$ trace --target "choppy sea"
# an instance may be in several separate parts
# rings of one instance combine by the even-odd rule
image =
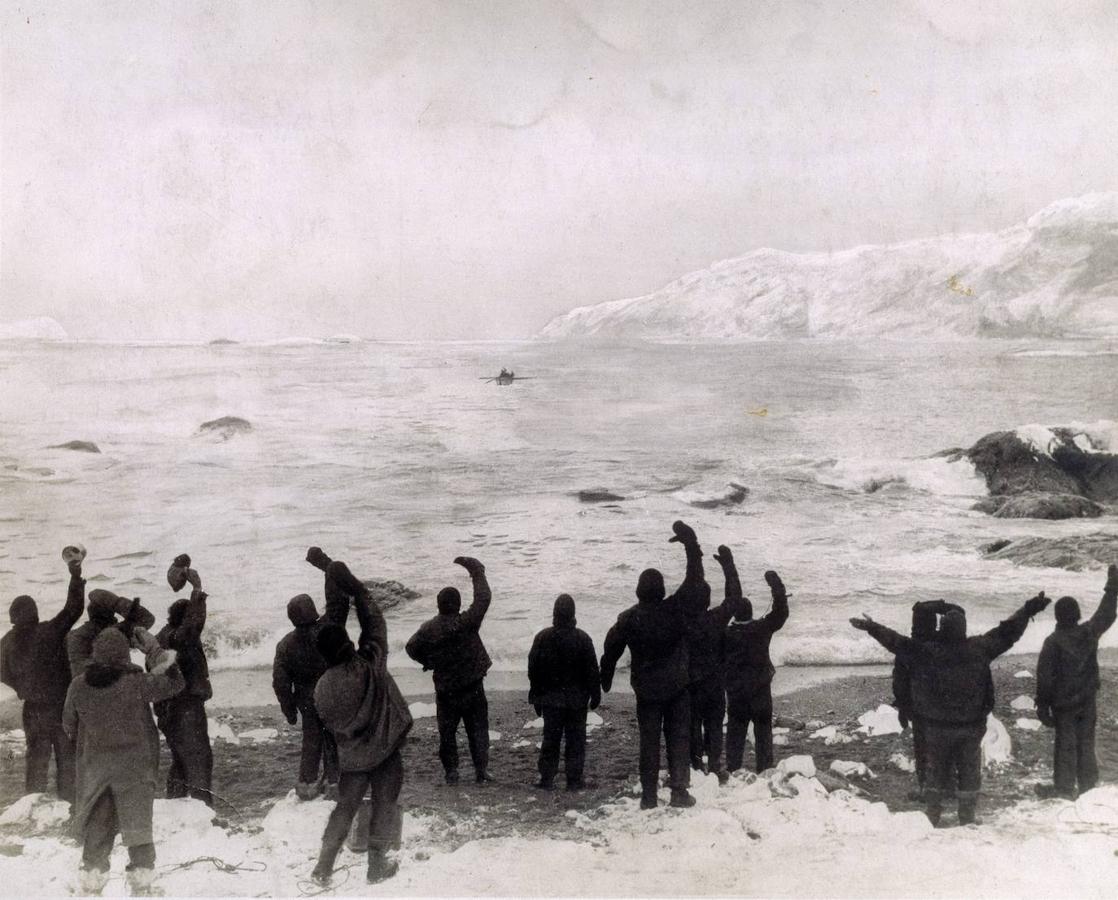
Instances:
[[[30,592],[48,615],[64,601],[66,575],[59,548],[76,540],[86,544],[89,583],[141,598],[160,616],[174,598],[163,576],[172,556],[189,551],[209,590],[215,669],[269,666],[290,596],[305,591],[321,599],[321,574],[302,561],[307,545],[318,544],[363,577],[396,579],[422,595],[388,614],[394,666],[407,667],[401,644],[432,610],[439,587],[469,582],[451,560],[460,553],[479,557],[487,566],[495,597],[483,634],[498,669],[521,670],[534,632],[549,623],[553,597],[565,591],[577,598],[579,623],[599,642],[618,612],[631,603],[638,572],[660,566],[671,585],[683,575],[682,552],[667,540],[676,517],[693,523],[703,543],[715,597],[723,591],[720,570],[710,557],[719,543],[731,545],[758,613],[769,604],[762,571],[778,569],[791,591],[792,618],[773,646],[785,665],[851,664],[883,660],[875,644],[845,622],[862,611],[904,630],[911,602],[945,596],[968,607],[972,629],[994,624],[1039,589],[1097,602],[1105,573],[1028,568],[982,558],[979,547],[998,538],[1118,531],[1116,519],[1058,522],[997,520],[969,509],[985,488],[968,464],[933,456],[945,448],[968,445],[987,432],[1026,425],[1118,419],[1118,349],[1101,344],[986,342],[929,344],[815,341],[708,346],[497,343],[282,342],[270,344],[182,345],[4,342],[0,351],[0,598]],[[244,417],[253,431],[224,440],[198,433],[200,423],[223,416]],[[46,448],[72,439],[96,442],[100,454]],[[508,387],[483,380],[503,366],[524,377]],[[1035,650],[1050,626],[1036,623],[1018,647]],[[624,500],[583,503],[578,492],[603,489]]]

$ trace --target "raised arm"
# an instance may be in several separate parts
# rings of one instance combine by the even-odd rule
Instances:
[[[867,615],[863,614],[862,618],[850,618],[850,623],[853,627],[867,633],[881,644],[887,650],[895,655],[910,653],[916,649],[918,643],[874,621]]]
[[[686,555],[686,568],[684,580],[673,595],[675,601],[686,615],[696,615],[704,610],[709,596],[709,586],[706,582],[702,559],[703,553],[694,530],[684,522],[678,520],[672,526],[674,535],[669,541],[683,544]]]
[[[1086,624],[1090,632],[1095,639],[1100,638],[1105,631],[1109,629],[1116,619],[1116,605],[1118,605],[1118,565],[1111,564],[1108,569],[1108,575],[1102,600],[1096,611]]]
[[[356,603],[357,596],[365,587],[358,582],[361,591],[354,591],[351,580],[352,576],[345,564],[331,560],[320,549],[312,547],[308,551],[307,560],[325,573],[324,584],[325,610],[321,620],[344,628],[347,623],[351,602]],[[349,578],[339,576],[343,568]]]
[[[723,571],[725,587],[724,602],[714,610],[724,627],[731,619],[743,610],[743,595],[740,581],[732,551],[724,545],[720,545],[713,558],[721,565]]]
[[[333,581],[339,590],[347,596],[352,598],[360,629],[360,635],[358,641],[358,653],[378,666],[386,663],[388,651],[387,625],[382,611],[362,582],[353,575],[344,563],[332,560],[327,569],[327,582]]]
[[[600,684],[603,691],[608,693],[610,691],[617,663],[624,652],[628,643],[627,630],[624,619],[620,618],[609,630],[604,641],[603,652],[600,667]]]
[[[199,641],[207,619],[207,594],[199,589],[194,589],[188,601],[180,625],[171,631],[168,642],[169,646],[176,649]]]
[[[485,573],[485,566],[476,559],[469,557],[457,557],[454,562],[466,569],[471,578],[473,587],[473,600],[470,606],[460,615],[459,621],[464,629],[476,630],[480,628],[491,602],[491,591]]]
[[[63,633],[68,632],[81,617],[85,606],[85,589],[86,581],[82,578],[81,562],[70,564],[70,579],[68,587],[66,602],[62,610],[49,620],[50,627]]]
[[[761,619],[770,632],[775,632],[781,629],[789,617],[789,609],[786,589],[778,574],[774,571],[770,570],[765,572],[764,578],[770,587],[773,605],[771,611]]]
[[[144,652],[147,671],[139,678],[139,692],[142,700],[153,703],[176,696],[185,688],[185,680],[177,663],[175,651],[163,649],[157,640],[143,628],[137,628],[133,630],[132,641],[133,645]]]
[[[1009,650],[1022,636],[1032,617],[1046,608],[1050,601],[1042,592],[1035,597],[1030,599],[1011,616],[977,639],[985,654],[991,660]]]

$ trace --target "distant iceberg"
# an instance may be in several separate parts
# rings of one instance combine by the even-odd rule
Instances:
[[[888,245],[868,245],[834,253],[792,253],[766,248],[693,272],[648,295],[582,307],[553,319],[539,334],[540,338],[594,337],[654,340],[741,340],[874,337],[943,339],[962,338],[1118,338],[1118,192],[1094,194],[1053,203],[1021,224],[996,233],[951,235]]]
[[[68,340],[68,335],[61,325],[53,319],[48,317],[40,317],[8,322],[0,322],[0,340]]]

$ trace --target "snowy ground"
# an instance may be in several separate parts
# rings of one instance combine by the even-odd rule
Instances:
[[[920,812],[894,813],[843,790],[828,791],[815,776],[810,756],[789,757],[765,776],[739,775],[722,789],[713,776],[697,776],[693,787],[700,804],[690,810],[639,811],[636,792],[587,814],[571,812],[585,837],[581,842],[514,835],[470,842],[447,853],[434,844],[435,818],[407,815],[399,876],[373,889],[365,884],[363,858],[343,849],[331,895],[672,895],[835,896],[1113,897],[1118,879],[1118,786],[1106,785],[1073,802],[1027,802],[997,815],[978,827],[933,830]],[[291,795],[276,803],[258,831],[235,833],[211,824],[209,809],[195,800],[156,801],[155,816],[161,887],[168,896],[297,896],[319,892],[307,879],[331,804],[321,799],[301,804]],[[19,845],[23,853],[3,860],[6,893],[35,896],[67,894],[74,890],[79,853],[76,845],[53,836],[8,839],[6,854]],[[57,825],[59,801],[25,799],[8,810],[5,817],[30,833]],[[106,896],[123,896],[125,853],[118,847]],[[224,872],[210,859],[240,867]]]

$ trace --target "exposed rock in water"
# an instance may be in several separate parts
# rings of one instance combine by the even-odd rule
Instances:
[[[390,609],[407,601],[419,598],[421,594],[394,580],[368,579],[363,582],[368,589],[373,598],[380,606],[384,610]]]
[[[234,345],[240,344],[238,341],[226,338],[217,338],[209,341],[209,346]]]
[[[603,488],[596,489],[580,490],[578,494],[579,501],[585,503],[600,503],[618,501],[624,501],[626,498]]]
[[[1007,560],[1030,567],[1058,568],[1077,572],[1104,568],[1118,557],[1118,535],[1098,532],[1092,534],[1057,538],[1029,537],[1013,541],[1007,540],[998,541],[981,548],[988,559]]]
[[[975,505],[975,509],[1003,518],[1023,517],[1053,519],[1100,516],[1104,511],[1103,505],[1118,503],[1118,457],[1112,451],[1110,434],[1106,433],[1112,423],[1099,423],[1094,426],[1029,426],[1013,431],[994,432],[981,438],[965,455],[984,479],[991,496]],[[944,452],[949,459],[964,455],[960,450]]]
[[[988,513],[997,518],[1031,518],[1055,520],[1073,518],[1094,518],[1102,515],[1103,509],[1100,505],[1084,497],[1071,494],[1058,494],[1030,493],[1016,496],[994,496],[978,501],[972,508],[978,511]]]
[[[691,506],[702,509],[713,509],[721,507],[739,505],[744,502],[749,492],[748,487],[735,483],[730,483],[728,491],[720,497],[688,499],[687,503]]]
[[[223,441],[228,440],[236,435],[250,433],[253,429],[251,423],[242,418],[231,416],[226,416],[217,419],[204,422],[199,426],[199,433],[218,437]]]
[[[68,442],[56,445],[51,445],[46,449],[63,449],[81,452],[94,453],[101,453],[100,448],[94,443],[89,441],[73,440]]]

